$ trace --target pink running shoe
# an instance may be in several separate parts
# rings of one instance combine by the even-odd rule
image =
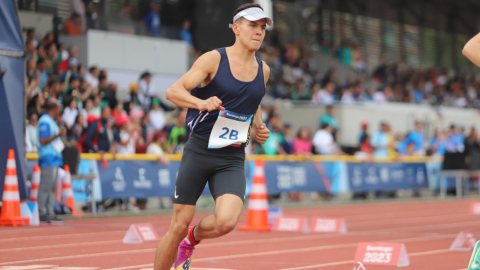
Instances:
[[[177,258],[174,264],[174,269],[177,270],[189,270],[191,265],[192,259],[192,255],[195,248],[195,246],[190,244],[184,239],[180,244],[178,252]]]

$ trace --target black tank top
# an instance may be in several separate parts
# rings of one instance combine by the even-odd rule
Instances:
[[[256,58],[259,66],[257,75],[253,81],[247,82],[240,81],[235,78],[231,72],[229,63],[225,48],[220,48],[216,50],[220,53],[221,58],[217,72],[209,84],[204,87],[199,86],[191,91],[192,95],[200,99],[205,100],[213,96],[217,96],[222,102],[222,106],[227,110],[237,113],[249,115],[255,114],[266,91],[265,86],[262,61],[257,56]],[[186,120],[188,128],[194,133],[208,139],[220,111],[217,110],[210,112],[206,111],[200,112],[199,110],[189,108],[187,114]]]

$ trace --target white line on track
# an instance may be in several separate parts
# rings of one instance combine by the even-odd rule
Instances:
[[[81,237],[95,235],[117,234],[124,234],[126,230],[123,230],[119,231],[108,231],[102,232],[82,233],[63,234],[57,235],[48,235],[40,236],[24,237],[14,238],[0,239],[0,242],[11,242],[15,241],[28,240],[28,241],[32,240],[47,239],[60,238],[62,239],[70,237]]]
[[[304,248],[291,249],[251,253],[231,255],[220,256],[195,259],[194,262],[198,262],[216,260],[220,260],[238,258],[263,256],[303,252],[315,251],[328,249],[343,248],[353,247],[357,246],[357,242],[351,243],[332,245]],[[453,235],[448,235],[448,237],[446,236],[441,237],[439,236],[436,237],[432,236],[423,237],[407,238],[388,240],[390,242],[410,242],[443,238],[447,238],[455,236]],[[139,268],[151,267],[153,264],[145,264],[143,265],[139,265],[122,267],[106,269],[104,270],[123,270]]]
[[[82,246],[97,245],[108,244],[112,244],[116,243],[120,244],[123,242],[120,240],[109,240],[111,241],[107,241],[87,242],[79,243],[61,244],[57,245],[37,246],[28,247],[16,248],[0,249],[0,252],[5,252],[24,251],[28,250],[45,249],[56,248],[71,247]]]
[[[298,270],[307,269],[318,268],[336,265],[351,264],[356,262],[353,260],[348,260],[346,261],[341,261],[337,262],[329,263],[318,264],[305,266],[289,268],[279,269],[280,270]],[[418,256],[428,255],[432,254],[436,254],[450,252],[452,251],[449,249],[440,249],[442,250],[437,250],[421,252],[414,253],[408,254],[409,257]]]

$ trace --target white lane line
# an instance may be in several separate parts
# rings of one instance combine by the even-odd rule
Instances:
[[[109,231],[103,232],[83,233],[64,234],[56,235],[35,236],[31,237],[24,237],[14,238],[0,239],[0,242],[9,242],[25,240],[31,241],[29,240],[49,239],[60,238],[62,239],[70,237],[81,237],[94,235],[121,234],[122,234],[126,232],[125,230],[120,230],[122,231]]]
[[[62,244],[56,245],[38,246],[28,247],[16,248],[0,249],[0,253],[1,252],[24,251],[29,250],[44,249],[57,248],[83,246],[95,245],[110,244],[118,243],[119,244],[123,242],[120,240],[109,240],[111,241],[106,241],[88,242],[78,243]]]
[[[280,270],[298,270],[307,269],[318,268],[336,265],[351,264],[355,262],[354,260],[349,260],[347,261],[342,261],[330,263],[326,263],[313,265],[298,267],[279,269]],[[419,256],[442,253],[451,252],[451,250],[449,249],[440,249],[442,250],[437,250],[421,252],[413,253],[407,255],[410,257]]]
[[[356,241],[355,243],[351,243],[332,245],[304,248],[291,249],[251,253],[231,255],[204,258],[194,259],[194,262],[198,262],[216,260],[220,260],[236,258],[253,257],[293,253],[305,252],[322,250],[340,248],[356,247],[358,244]],[[447,236],[432,236],[409,238],[404,238],[400,239],[388,240],[390,242],[410,242],[443,238],[449,238],[455,236],[455,233]],[[139,265],[122,267],[105,269],[103,270],[123,270],[139,268],[151,267],[153,264],[145,264],[143,265]]]

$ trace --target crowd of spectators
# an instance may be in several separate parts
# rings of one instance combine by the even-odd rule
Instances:
[[[37,152],[38,146],[38,120],[44,115],[49,104],[57,100],[60,105],[60,112],[55,120],[60,129],[65,128],[66,132],[61,138],[67,147],[77,147],[81,152],[92,153],[134,154],[139,153],[149,153],[158,155],[161,162],[168,163],[164,153],[182,153],[186,138],[187,131],[185,123],[186,111],[169,107],[157,95],[152,80],[152,74],[145,72],[139,76],[138,81],[132,82],[128,94],[124,100],[117,99],[118,87],[116,83],[109,80],[108,72],[95,66],[88,67],[78,62],[78,48],[74,45],[67,48],[62,44],[56,43],[52,33],[48,33],[42,41],[35,40],[34,30],[30,29],[26,43],[27,53],[26,83],[27,111],[26,143],[28,152]],[[168,120],[165,114],[172,110],[173,117]]]
[[[363,102],[372,102],[379,103],[394,102],[450,106],[463,108],[468,107],[480,107],[480,81],[476,80],[475,76],[457,72],[453,74],[443,69],[418,69],[395,63],[389,63],[386,56],[382,56],[380,64],[368,74],[363,56],[357,46],[345,41],[333,53],[325,46],[320,46],[320,52],[335,56],[341,64],[351,67],[355,71],[355,75],[349,77],[344,81],[338,81],[336,68],[333,66],[324,72],[319,71],[314,60],[306,49],[304,42],[296,42],[283,47],[271,46],[267,42],[265,46],[260,49],[259,56],[271,67],[271,73],[268,85],[268,94],[274,98],[289,99],[296,101],[309,101],[317,104],[330,105],[336,102],[348,103]]]

